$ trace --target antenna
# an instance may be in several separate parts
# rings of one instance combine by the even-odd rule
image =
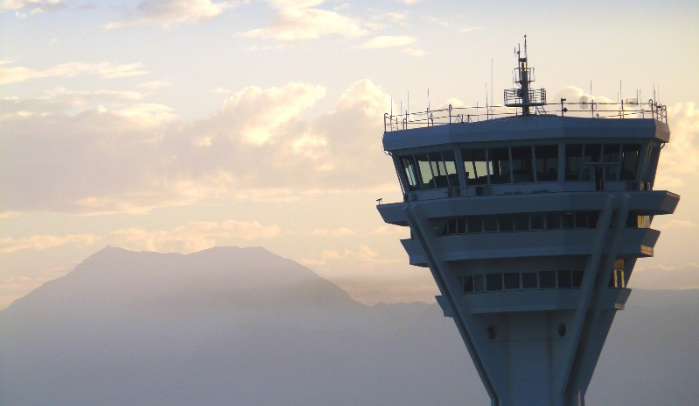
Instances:
[[[490,87],[491,93],[490,98],[492,104],[494,102],[493,89],[493,59],[491,56],[491,74]]]
[[[545,89],[534,89],[530,87],[531,83],[535,81],[534,76],[534,68],[528,67],[527,44],[527,37],[525,34],[524,39],[524,57],[522,55],[519,43],[516,53],[518,57],[517,66],[513,72],[515,81],[519,88],[511,89],[506,89],[504,93],[505,102],[505,106],[510,107],[521,107],[523,116],[529,116],[531,107],[542,106],[546,104],[546,93]]]
[[[622,88],[622,82],[620,79],[619,88],[619,101],[621,101],[623,97]]]
[[[524,38],[524,44],[525,52],[524,50],[525,56],[526,59],[528,57],[527,50],[527,36],[525,33]]]
[[[488,87],[488,85],[489,84],[485,83],[485,94],[486,106],[486,110],[488,109],[489,105]]]

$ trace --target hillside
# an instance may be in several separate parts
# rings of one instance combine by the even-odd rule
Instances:
[[[299,264],[259,248],[216,248],[188,255],[139,253],[109,247],[91,256],[68,275],[47,283],[0,313],[0,404],[11,406],[48,405],[258,405],[485,405],[490,404],[453,323],[442,316],[438,306],[419,303],[366,306],[351,299],[344,291]],[[698,397],[696,366],[699,362],[698,327],[699,291],[667,292],[634,292],[626,309],[617,318],[588,394],[588,405],[646,406],[683,402]]]

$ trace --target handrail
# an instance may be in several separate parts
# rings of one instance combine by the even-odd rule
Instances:
[[[428,108],[426,111],[396,115],[384,114],[384,132],[400,131],[409,129],[452,124],[463,124],[517,116],[521,114],[519,109],[502,105],[467,107],[455,107],[450,104],[447,108],[434,110]],[[570,117],[590,117],[602,119],[642,119],[651,118],[667,124],[667,106],[656,102],[652,98],[646,104],[623,102],[598,102],[594,100],[575,102],[567,102],[563,99],[558,103],[547,104],[546,115],[554,115]]]

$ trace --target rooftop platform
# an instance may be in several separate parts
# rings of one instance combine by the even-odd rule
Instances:
[[[650,99],[647,103],[639,103],[634,99],[629,99],[616,103],[600,103],[582,98],[577,102],[568,102],[564,99],[558,103],[551,103],[533,107],[533,116],[549,116],[607,119],[653,119],[667,124],[667,107]],[[411,129],[454,124],[467,124],[506,118],[522,116],[520,108],[503,106],[473,107],[456,107],[449,105],[447,109],[428,110],[420,112],[393,115],[388,113],[384,114],[384,132],[402,131]]]

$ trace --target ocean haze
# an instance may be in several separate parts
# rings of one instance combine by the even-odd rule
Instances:
[[[366,305],[356,302],[343,290],[299,264],[260,248],[215,248],[187,255],[138,252],[108,247],[91,256],[65,276],[49,282],[0,312],[0,404],[9,406],[42,405],[399,405],[486,405],[490,403],[453,322],[443,316],[437,304],[417,303]],[[680,291],[634,291],[625,311],[618,313],[587,396],[587,405],[655,406],[661,404],[682,404],[699,397],[697,366],[699,359],[698,328],[699,290]]]

